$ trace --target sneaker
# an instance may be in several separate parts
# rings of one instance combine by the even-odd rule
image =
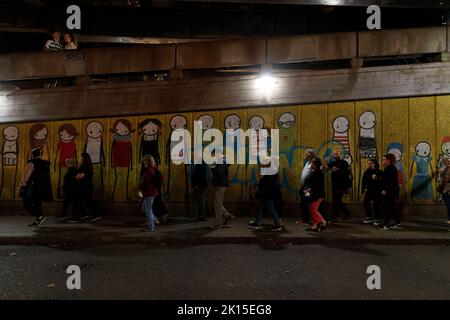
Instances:
[[[90,220],[92,218],[89,216],[83,216],[85,217],[81,217],[80,220],[82,222],[86,222]]]
[[[403,228],[402,224],[396,224],[390,227],[392,228],[390,229],[403,230]]]
[[[374,226],[378,226],[382,223],[378,220],[373,220],[375,221],[371,224]]]
[[[160,221],[157,219],[155,219],[155,224],[158,225],[160,224]]]
[[[67,216],[63,216],[56,219],[59,221],[65,221],[70,219],[71,218]]]
[[[90,223],[96,222],[102,220],[103,219],[100,215],[99,217],[95,217],[89,220]]]
[[[222,227],[222,225],[218,224],[212,224],[214,225],[210,225],[209,228],[209,229],[214,230],[218,229]]]
[[[36,220],[34,221],[30,224],[28,225],[29,227],[38,225],[40,223],[38,222],[40,221]]]
[[[370,224],[375,223],[373,222],[376,221],[371,218],[367,218],[362,222],[365,224]]]
[[[154,228],[150,227],[145,228],[147,229],[147,231],[151,232],[155,232],[155,228],[153,227]]]
[[[257,224],[253,221],[252,221],[247,224],[247,228],[250,229],[258,230],[260,227],[261,229],[260,225]]]
[[[282,231],[283,228],[279,225],[274,225],[270,227],[270,231],[276,231],[274,232],[278,231]]]
[[[43,224],[47,219],[47,217],[43,216],[41,216],[38,220],[38,224],[39,226]]]
[[[388,231],[390,228],[387,226],[383,226],[379,228],[379,230],[384,231]]]
[[[71,219],[67,221],[68,223],[72,224],[76,223],[80,223],[83,221],[76,219]]]

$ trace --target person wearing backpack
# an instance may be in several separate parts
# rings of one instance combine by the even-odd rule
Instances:
[[[42,209],[42,203],[53,200],[50,177],[50,162],[42,159],[42,150],[38,148],[34,148],[32,151],[32,160],[28,161],[25,171],[20,183],[21,189],[20,193],[23,198],[23,202],[25,209],[35,216],[35,220],[28,226],[40,226],[45,222],[46,218],[43,214]]]
[[[347,208],[343,201],[343,195],[348,193],[348,189],[351,187],[352,181],[351,177],[351,173],[349,165],[345,160],[341,159],[341,155],[339,151],[334,151],[332,156],[334,161],[326,163],[328,164],[324,167],[332,171],[331,173],[332,191],[332,198],[333,202],[332,207],[332,214],[330,222],[336,222],[339,215],[340,211],[342,211],[344,215],[344,220],[347,220],[351,218],[351,213]]]

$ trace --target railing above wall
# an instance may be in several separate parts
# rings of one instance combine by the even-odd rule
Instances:
[[[450,44],[449,30],[445,27],[409,29],[310,35],[234,40],[227,40],[207,42],[140,46],[130,47],[86,49],[77,51],[18,53],[0,55],[0,81],[36,79],[88,75],[132,73],[171,70],[213,69],[231,67],[238,67],[271,64],[285,64],[301,62],[336,60],[418,54],[449,52]]]

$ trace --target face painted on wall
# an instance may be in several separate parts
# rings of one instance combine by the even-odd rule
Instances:
[[[89,138],[98,138],[102,136],[103,128],[102,124],[100,122],[94,121],[88,124],[86,128],[86,132]]]
[[[177,115],[172,118],[170,122],[170,126],[172,130],[181,129],[186,129],[187,127],[187,122],[186,118],[180,115]]]
[[[351,166],[353,161],[352,156],[348,154],[344,156],[343,160],[347,162],[349,166]]]
[[[257,130],[261,130],[264,126],[264,120],[261,116],[255,115],[256,116],[252,116],[249,121],[249,128],[252,129]]]
[[[362,113],[359,118],[359,124],[361,128],[366,129],[371,129],[375,127],[376,123],[376,117],[374,113],[370,111],[365,111],[367,112]]]
[[[415,149],[416,149],[416,155],[420,157],[426,157],[430,155],[431,153],[431,146],[428,142],[425,141],[418,143]]]
[[[150,121],[149,123],[142,127],[142,128],[144,135],[151,136],[157,134],[159,131],[159,126],[156,124]]]
[[[34,139],[39,141],[41,140],[45,140],[47,138],[48,134],[47,128],[44,128],[34,134]]]
[[[239,129],[241,124],[241,120],[239,116],[235,114],[230,114],[232,115],[228,115],[225,119],[225,128],[228,129],[232,129],[234,130]]]
[[[208,115],[203,115],[198,118],[198,121],[201,121],[202,125],[202,129],[210,129],[212,128],[214,124],[214,120],[212,116]]]
[[[65,141],[72,141],[74,138],[74,136],[69,133],[65,130],[64,130],[59,133],[60,139],[60,140]]]
[[[441,144],[441,149],[443,154],[447,156],[450,156],[450,137],[444,137],[444,138]]]
[[[17,140],[19,135],[19,131],[17,127],[13,126],[9,126],[3,129],[3,138],[8,141],[13,141]]]
[[[130,132],[128,128],[121,122],[119,122],[115,127],[115,129],[114,130],[117,135],[124,136],[128,135]]]
[[[333,129],[336,133],[344,133],[348,131],[349,127],[349,121],[346,117],[342,116],[339,116],[334,120],[332,125]]]
[[[284,128],[287,129],[293,127],[295,124],[296,119],[294,114],[290,112],[285,112],[280,115],[278,119],[278,125],[280,128]]]

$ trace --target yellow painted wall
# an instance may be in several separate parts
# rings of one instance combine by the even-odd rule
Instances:
[[[149,115],[47,122],[35,123],[0,125],[0,142],[2,147],[1,200],[18,200],[18,185],[31,150],[30,133],[35,127],[46,128],[38,133],[38,139],[45,150],[45,157],[52,162],[52,177],[54,197],[58,200],[58,180],[63,178],[66,169],[62,167],[60,178],[58,154],[59,128],[70,123],[76,130],[77,134],[74,138],[79,165],[80,153],[92,147],[89,130],[100,130],[101,144],[98,163],[94,164],[95,199],[102,200],[126,201],[128,188],[128,199],[136,200],[141,164],[139,154],[144,133],[140,125],[147,119],[157,119],[161,124],[157,135],[161,166],[165,179],[166,200],[183,201],[189,197],[190,170],[188,166],[171,164],[169,173],[167,146],[171,131],[177,126],[184,125],[193,133],[193,122],[205,115],[213,119],[212,127],[223,130],[230,125],[236,125],[245,130],[252,124],[252,119],[264,120],[263,127],[280,129],[280,180],[285,201],[297,202],[305,150],[312,147],[322,159],[330,156],[333,150],[338,149],[352,162],[352,172],[354,176],[354,187],[346,198],[346,202],[358,202],[362,199],[359,188],[361,176],[366,167],[367,159],[360,154],[361,137],[369,131],[360,130],[365,118],[360,116],[367,112],[373,115],[375,123],[373,134],[376,141],[376,153],[379,161],[388,150],[395,150],[399,156],[398,166],[403,183],[401,194],[404,203],[432,204],[437,199],[435,177],[439,159],[444,155],[450,156],[450,96],[378,100],[246,109],[158,115]],[[226,195],[226,201],[245,201],[254,199],[255,183],[259,178],[257,167],[253,165],[234,165],[230,167],[230,187]],[[111,151],[116,135],[114,124],[121,119],[127,119],[131,126],[130,137],[132,151],[130,166],[115,166],[112,161],[115,156]],[[347,133],[349,149],[336,135],[339,123],[345,123],[348,119],[348,127],[343,130]],[[6,149],[18,143],[16,164]],[[419,146],[431,146],[430,156],[420,157]],[[7,135],[15,132],[10,126],[15,126],[20,134],[13,142],[9,141]],[[327,177],[327,196],[330,196],[330,181]],[[428,191],[431,182],[431,195]]]

